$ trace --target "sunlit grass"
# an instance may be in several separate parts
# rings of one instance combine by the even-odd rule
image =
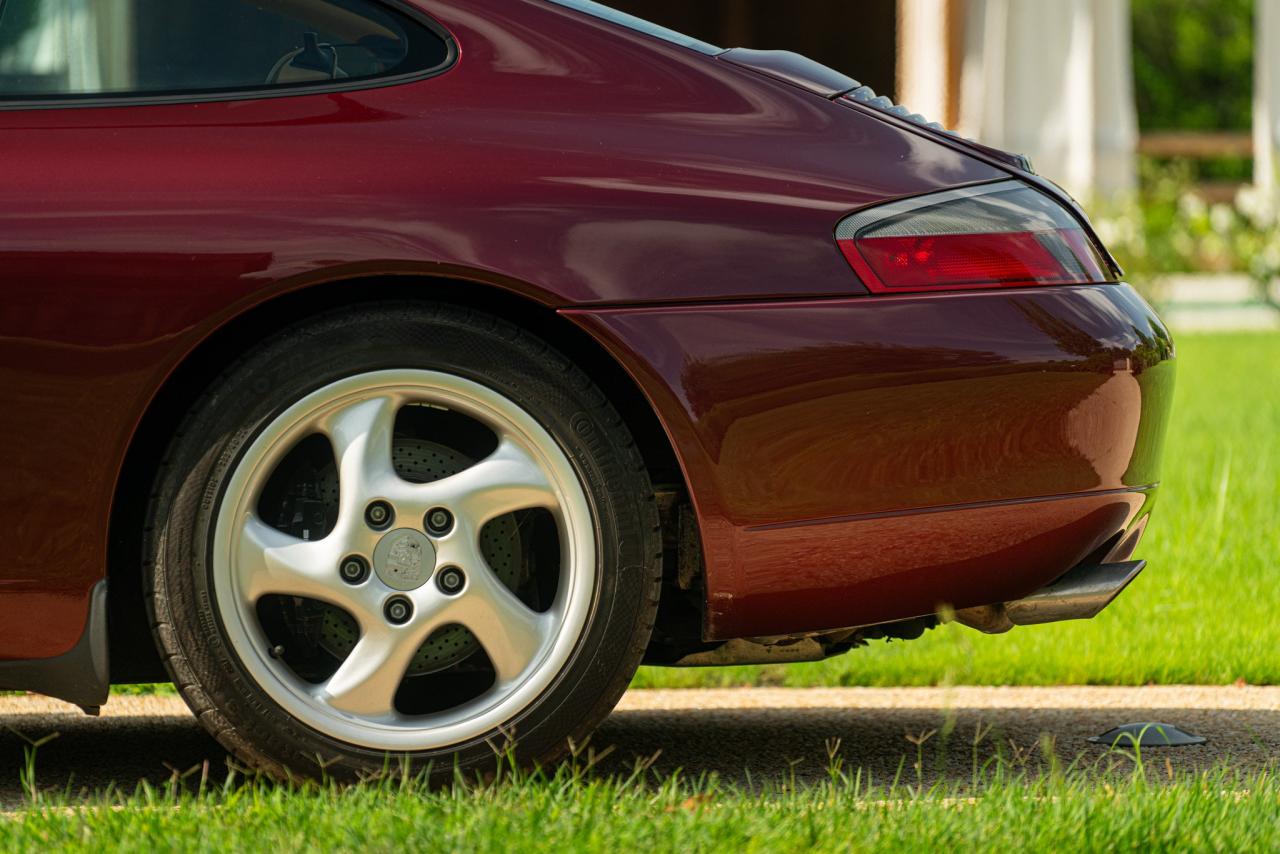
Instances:
[[[711,778],[656,777],[639,765],[633,775],[599,777],[575,762],[546,775],[515,773],[500,764],[498,777],[486,782],[457,778],[453,786],[436,788],[396,776],[352,787],[276,785],[255,780],[200,787],[197,776],[167,788],[143,787],[128,795],[105,793],[80,799],[34,792],[23,805],[0,818],[0,850],[222,851],[251,850],[493,851],[733,851],[737,852],[953,850],[1092,851],[1274,850],[1280,843],[1280,788],[1272,771],[1241,777],[1223,769],[1195,775],[1166,774],[1165,766],[1120,754],[1105,770],[1055,769],[1031,777],[1002,764],[974,768],[980,782],[927,785],[907,773],[892,780],[875,780],[832,759],[826,779],[816,784],[772,783],[745,788]]]
[[[1095,620],[1019,629],[1002,636],[986,636],[958,626],[942,627],[913,642],[879,643],[821,663],[701,670],[643,669],[633,684],[643,687],[710,686],[747,684],[834,685],[1228,683],[1241,679],[1253,684],[1280,683],[1280,334],[1178,335],[1178,377],[1172,425],[1165,451],[1162,488],[1151,524],[1137,556],[1149,560],[1148,568],[1115,603]]]

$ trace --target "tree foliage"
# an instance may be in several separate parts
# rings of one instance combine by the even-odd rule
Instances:
[[[1132,0],[1135,83],[1139,120],[1143,130],[1245,130],[1250,127],[1253,84],[1253,0]]]

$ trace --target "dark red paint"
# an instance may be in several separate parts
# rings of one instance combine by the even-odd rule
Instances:
[[[832,98],[859,86],[858,81],[804,56],[788,51],[733,48],[720,55],[718,59],[745,67],[827,98]]]
[[[1171,371],[1169,339],[1139,299],[1122,285],[923,297],[868,297],[833,240],[834,224],[854,210],[889,199],[1010,174],[944,143],[755,72],[534,0],[418,0],[457,40],[462,56],[451,71],[420,82],[362,91],[183,104],[0,110],[0,543],[0,659],[44,658],[69,650],[83,631],[90,587],[107,573],[108,525],[122,465],[140,422],[173,372],[218,328],[281,295],[344,281],[355,298],[370,276],[444,277],[569,311],[635,374],[671,435],[702,522],[713,634],[755,633],[879,621],[929,611],[939,599],[963,605],[1029,591],[1138,518],[1153,484]]]

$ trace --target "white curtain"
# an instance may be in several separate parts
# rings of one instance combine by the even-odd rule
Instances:
[[[960,132],[983,142],[1030,156],[1039,173],[1058,182],[1079,198],[1110,198],[1135,188],[1137,127],[1131,60],[1129,0],[970,0],[966,25],[966,41],[962,75]]]
[[[1280,202],[1280,0],[1256,0],[1254,113],[1255,183],[1265,194],[1273,210]]]
[[[897,99],[901,104],[933,121],[948,123],[948,114],[948,0],[898,0],[898,60]]]

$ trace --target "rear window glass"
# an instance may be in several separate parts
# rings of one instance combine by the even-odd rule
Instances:
[[[265,90],[396,77],[439,67],[451,56],[446,41],[425,26],[374,0],[0,0],[0,98],[25,99],[201,93]]]
[[[591,0],[550,0],[550,2],[598,17],[618,25],[709,55],[722,53],[723,49]]]

